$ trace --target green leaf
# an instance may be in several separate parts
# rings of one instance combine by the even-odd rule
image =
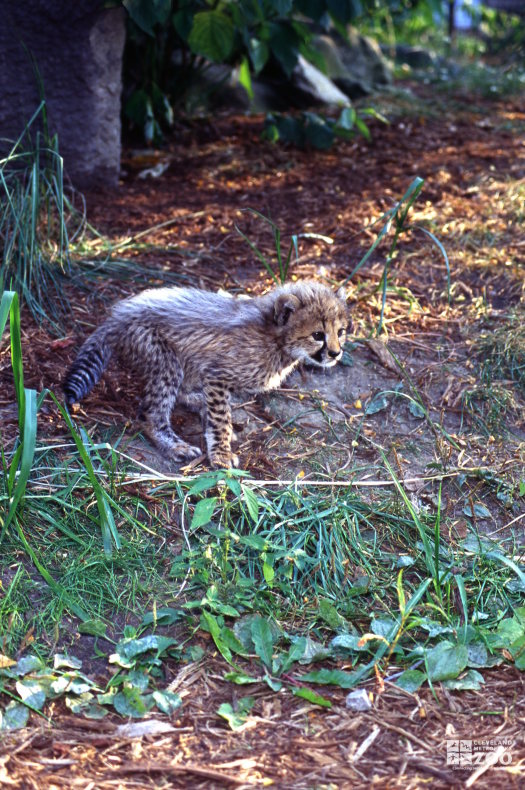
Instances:
[[[468,651],[466,645],[454,645],[450,642],[444,641],[426,652],[426,663],[429,680],[433,682],[457,678],[463,671],[467,665],[468,659]]]
[[[480,690],[485,681],[482,675],[475,670],[468,670],[461,678],[445,680],[443,682],[444,687],[450,690],[472,690],[476,691]]]
[[[251,626],[251,633],[256,653],[267,668],[271,671],[273,652],[273,636],[271,628],[268,622],[261,617],[257,617],[253,622]]]
[[[200,54],[212,61],[220,63],[226,61],[233,52],[235,30],[231,19],[220,11],[216,10],[198,12],[195,16],[188,40],[189,46],[195,54]]]
[[[170,647],[177,644],[176,640],[171,638],[155,635],[150,635],[136,639],[125,639],[117,644],[115,653],[111,655],[109,659],[110,663],[116,663],[126,668],[131,668],[134,664],[134,659],[138,656],[151,651],[156,651],[158,655]]]
[[[40,710],[44,705],[46,698],[46,691],[38,679],[24,678],[24,680],[17,681],[15,685],[17,692],[22,700],[28,705],[35,709]]]
[[[58,653],[54,655],[53,661],[53,665],[54,669],[66,668],[73,669],[81,669],[82,665],[82,661],[74,656],[70,656],[63,654]]]
[[[235,684],[239,685],[243,685],[256,683],[260,682],[260,678],[256,678],[251,676],[240,670],[235,670],[224,675],[224,679]]]
[[[156,612],[149,612],[145,614],[142,620],[142,625],[147,626],[156,623],[157,625],[166,626],[172,625],[177,622],[185,618],[185,614],[182,610],[174,609],[170,607],[156,609]]]
[[[201,612],[201,625],[205,626],[211,635],[218,650],[228,663],[232,663],[232,654],[230,649],[222,637],[221,630],[216,618],[210,613],[204,610]]]
[[[80,695],[90,691],[94,685],[93,681],[90,680],[80,673],[70,672],[72,673],[64,673],[51,682],[49,689],[54,696],[60,696],[66,692],[70,692],[73,694]]]
[[[413,693],[418,690],[427,678],[426,673],[418,670],[406,670],[395,680],[395,684],[406,691]]]
[[[283,658],[279,674],[281,674],[288,671],[291,666],[296,662],[301,660],[303,657],[307,648],[307,639],[304,637],[299,637],[291,645],[288,652]]]
[[[65,705],[76,715],[82,715],[87,718],[95,720],[99,720],[108,715],[108,710],[96,702],[92,701],[92,694],[87,693],[78,697],[65,697]]]
[[[34,655],[28,655],[19,659],[14,670],[15,674],[19,676],[23,676],[30,673],[44,668],[44,663],[40,658]]]
[[[287,76],[290,77],[297,62],[301,40],[300,38],[290,23],[286,21],[274,21],[269,24],[269,41],[270,47],[275,57],[279,61]]]
[[[242,656],[247,657],[248,653],[242,643],[231,629],[225,626],[221,629],[220,633],[220,637],[222,641],[231,651],[236,653]]]
[[[410,400],[408,407],[409,411],[415,418],[419,419],[423,419],[425,416],[425,410],[420,404],[413,400]]]
[[[255,523],[258,519],[259,507],[259,501],[257,497],[250,488],[246,485],[242,485],[242,494],[244,502],[245,502],[250,516]]]
[[[321,598],[319,601],[319,616],[333,629],[340,628],[345,622],[333,604],[325,598]]]
[[[235,711],[230,703],[224,703],[218,708],[217,713],[222,717],[227,720],[229,725],[232,730],[237,731],[241,729],[247,721],[248,715],[256,700],[252,697],[244,697],[237,701],[236,709]]]
[[[345,107],[341,112],[336,126],[347,131],[352,131],[354,127],[356,119],[356,112],[354,108],[350,107]]]
[[[202,499],[196,504],[192,518],[191,525],[191,529],[193,530],[203,526],[209,523],[213,515],[218,497],[212,497],[210,498]]]
[[[91,619],[79,624],[77,628],[78,633],[84,634],[88,634],[93,636],[102,637],[106,637],[107,625],[104,621],[96,619]]]
[[[239,82],[245,90],[250,100],[253,100],[254,94],[248,58],[244,57],[241,62],[239,69]]]
[[[269,50],[266,43],[254,38],[250,40],[248,48],[250,58],[255,74],[258,74],[266,64],[269,56]]]
[[[295,0],[295,5],[298,11],[306,17],[318,22],[326,11],[326,0]]]
[[[388,400],[385,395],[381,394],[375,396],[367,406],[365,410],[365,415],[371,415],[376,413],[387,408],[389,404]]]
[[[20,729],[26,726],[29,716],[29,709],[25,706],[12,701],[7,706],[3,714],[0,710],[0,731],[15,730]]]
[[[263,564],[263,575],[265,580],[267,584],[271,587],[275,576],[275,571],[273,567],[269,563],[265,561]]]
[[[508,648],[514,660],[514,664],[517,669],[524,670],[525,668],[525,635],[523,634],[511,643]]]
[[[248,614],[239,619],[234,625],[233,630],[235,634],[248,652],[254,652],[255,650],[254,641],[252,635],[252,626],[260,619],[260,615],[254,614]],[[281,632],[278,626],[271,620],[269,624],[272,634],[272,642],[275,644],[281,636]]]
[[[168,19],[171,9],[171,0],[122,0],[122,3],[137,26],[149,35],[154,36],[153,26],[157,24],[163,25]]]
[[[172,20],[173,25],[176,31],[183,41],[187,41],[193,25],[194,12],[189,6],[184,8],[180,9],[173,15]]]
[[[153,692],[152,696],[158,709],[167,715],[171,715],[175,710],[182,706],[182,698],[176,693],[165,690],[163,691],[157,690]]]
[[[313,113],[305,113],[306,122],[304,128],[306,141],[317,150],[326,150],[330,148],[334,141],[334,131],[331,125],[323,118]]]
[[[366,644],[359,646],[361,638],[360,636],[353,634],[340,634],[331,640],[330,644],[333,649],[343,652],[365,652],[371,648]]]
[[[293,695],[304,699],[314,704],[324,707],[331,708],[332,706],[332,702],[326,698],[318,694],[312,690],[307,688],[299,687],[301,688],[294,687],[292,690]]]
[[[301,676],[300,680],[304,682],[314,683],[322,685],[335,685],[344,688],[351,688],[355,682],[354,677],[354,673],[349,673],[343,670],[331,669],[320,669]]]
[[[121,691],[114,695],[112,700],[115,710],[120,714],[124,716],[129,716],[133,718],[141,718],[151,709],[153,702],[151,695],[146,696],[141,694],[140,690],[134,687],[130,688],[124,687]]]
[[[360,0],[326,0],[327,7],[329,12],[336,20],[344,24],[351,22],[354,18],[362,12],[362,6]]]
[[[474,516],[480,519],[490,518],[491,514],[487,507],[480,503],[474,503],[473,508],[471,504],[469,504],[463,509],[463,513],[469,517],[473,517]]]

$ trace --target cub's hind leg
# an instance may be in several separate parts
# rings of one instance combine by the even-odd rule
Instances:
[[[174,353],[160,338],[150,338],[148,345],[149,356],[147,368],[145,372],[145,388],[139,414],[144,432],[160,450],[178,463],[191,460],[199,456],[203,453],[200,448],[189,444],[177,435],[171,426],[171,414],[177,400],[177,396],[183,379],[183,370]]]

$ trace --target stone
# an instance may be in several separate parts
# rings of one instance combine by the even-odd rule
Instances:
[[[123,8],[104,8],[99,0],[3,0],[0,30],[0,97],[1,137],[13,140],[19,137],[44,97],[46,102],[47,121],[50,135],[58,134],[59,150],[64,160],[64,167],[74,186],[82,189],[100,184],[117,185],[120,168],[121,136],[120,109],[122,57],[125,38],[125,13]],[[37,128],[43,129],[42,118],[38,118],[33,127],[32,137]],[[9,146],[4,142],[1,149],[4,154]]]
[[[334,31],[329,34],[314,36],[313,44],[318,53],[323,56],[326,67],[326,76],[351,99],[370,94],[379,87],[390,84],[392,79],[390,68],[377,43],[368,37],[358,33],[352,27],[347,31],[348,41]]]

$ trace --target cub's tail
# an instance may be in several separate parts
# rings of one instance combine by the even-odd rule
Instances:
[[[102,325],[89,337],[81,347],[77,356],[66,376],[63,388],[67,404],[71,404],[79,401],[86,396],[100,379],[110,360],[112,353],[112,348],[108,340],[107,326]]]

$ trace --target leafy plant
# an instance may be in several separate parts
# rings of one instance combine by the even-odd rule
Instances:
[[[251,74],[257,75],[266,67],[272,64],[290,76],[300,55],[323,65],[311,43],[312,33],[308,22],[323,23],[330,19],[341,30],[361,12],[363,3],[351,0],[267,0],[263,3],[226,0],[213,7],[202,0],[123,0],[129,19],[124,71],[126,100],[125,113],[132,123],[141,129],[147,142],[160,139],[163,127],[173,124],[173,105],[189,91],[197,73],[207,70],[210,64],[229,64],[239,66],[239,80],[250,96],[252,95]]]
[[[8,288],[17,291],[37,319],[45,319],[57,328],[59,317],[67,305],[63,291],[64,276],[70,273],[69,242],[79,231],[83,222],[79,220],[77,228],[70,231],[69,224],[74,217],[67,207],[71,205],[65,194],[62,159],[58,150],[58,140],[38,131],[32,140],[32,125],[43,116],[45,130],[45,103],[42,102],[5,158],[0,160],[0,239],[2,243],[2,264],[0,268],[0,291]]]
[[[299,148],[312,148],[322,150],[330,148],[338,138],[348,140],[353,139],[357,131],[369,141],[371,138],[370,132],[362,116],[372,116],[377,117],[386,122],[384,118],[371,109],[362,110],[359,114],[354,108],[344,108],[337,121],[312,112],[304,112],[298,115],[269,114],[266,116],[263,137],[273,142],[279,142],[293,145]]]

